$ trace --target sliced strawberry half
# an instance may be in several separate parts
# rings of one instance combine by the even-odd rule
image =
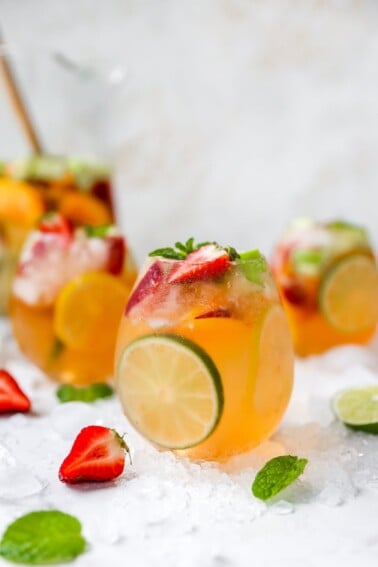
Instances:
[[[29,399],[21,389],[16,381],[10,373],[4,369],[0,369],[0,413],[13,412],[25,412],[29,411],[31,407],[31,403]]]
[[[63,482],[70,484],[75,484],[83,482],[102,482],[109,481],[117,477],[123,472],[125,463],[125,452],[129,452],[128,447],[122,437],[115,430],[102,426],[92,425],[84,428],[80,431],[74,442],[70,452],[61,465],[59,471],[59,479]]]
[[[40,221],[38,228],[42,233],[57,234],[67,236],[71,236],[73,232],[73,226],[70,220],[58,213],[49,213],[44,215]]]
[[[106,237],[109,252],[107,265],[106,268],[108,272],[114,275],[119,275],[122,271],[124,263],[126,252],[125,240],[122,236],[118,235],[119,236],[110,236]]]
[[[164,272],[159,262],[160,261],[155,261],[148,269],[145,274],[139,282],[131,295],[126,306],[125,314],[127,315],[133,308],[145,298],[149,295],[155,292],[158,288],[163,280],[164,276]]]
[[[168,283],[184,283],[193,281],[210,279],[224,274],[230,266],[230,257],[226,250],[220,248],[212,244],[208,244],[190,253],[184,260],[177,262],[177,266],[173,269],[168,278]]]

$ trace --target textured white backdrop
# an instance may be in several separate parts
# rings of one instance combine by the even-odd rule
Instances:
[[[202,239],[213,238],[243,248],[259,246],[267,253],[288,221],[297,214],[313,214],[321,218],[340,216],[366,224],[378,243],[377,203],[378,163],[378,3],[372,0],[149,0],[109,0],[103,3],[86,0],[0,0],[0,19],[8,39],[28,45],[42,44],[62,50],[78,59],[109,67],[120,65],[127,68],[126,86],[111,103],[115,112],[112,140],[116,153],[116,174],[121,221],[139,261],[150,248],[192,235]],[[7,108],[4,96],[0,96],[0,153],[7,156],[22,152],[25,147]],[[38,85],[32,85],[28,95],[37,94]]]

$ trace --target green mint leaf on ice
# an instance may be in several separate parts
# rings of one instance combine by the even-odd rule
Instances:
[[[252,485],[252,492],[255,497],[265,501],[276,495],[296,480],[303,472],[308,462],[307,459],[289,455],[284,455],[269,460],[261,470],[257,474]]]
[[[71,561],[86,550],[86,542],[81,533],[81,523],[74,517],[56,510],[38,511],[29,513],[17,519],[7,527],[0,542],[0,556],[15,563],[34,565],[56,564]]]
[[[222,247],[217,243],[208,241],[199,243],[195,245],[193,236],[184,243],[178,242],[175,243],[174,247],[165,247],[154,250],[148,254],[151,257],[157,256],[167,258],[165,259],[183,260],[192,252],[210,244],[212,244],[218,248],[227,252],[229,256],[231,261],[232,261],[240,257],[235,248],[231,247]]]
[[[114,392],[113,388],[109,385],[105,383],[95,383],[85,387],[78,387],[68,384],[61,385],[56,392],[57,398],[63,403],[74,401],[79,401],[87,403],[91,403],[99,399],[107,398],[113,396]]]
[[[258,285],[262,286],[263,284],[262,274],[263,274],[268,270],[266,258],[259,252],[261,251],[257,250],[253,250],[245,252],[241,252],[237,261],[240,268],[243,273],[248,280]]]

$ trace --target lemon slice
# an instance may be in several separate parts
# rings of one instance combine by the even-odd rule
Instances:
[[[344,333],[355,333],[364,331],[376,325],[378,320],[378,273],[374,259],[364,255],[353,255],[339,261],[326,272],[319,293],[319,301],[321,312],[329,323],[336,329]]]
[[[121,355],[117,371],[117,386],[124,412],[136,430],[151,441],[162,447],[172,449],[184,449],[198,445],[214,431],[221,417],[223,408],[223,389],[219,373],[213,361],[205,351],[195,343],[178,335],[161,334],[159,335],[148,335],[136,340],[128,345]]]
[[[128,295],[128,289],[119,279],[109,274],[100,272],[90,272],[75,278],[65,285],[57,299],[54,315],[54,331],[57,337],[66,345],[76,349],[92,349],[94,354],[99,350],[103,351],[114,348],[118,326]]]
[[[378,433],[378,386],[375,385],[356,389],[349,389],[336,395],[332,404],[334,412],[338,419],[350,427],[360,430],[372,433]]]

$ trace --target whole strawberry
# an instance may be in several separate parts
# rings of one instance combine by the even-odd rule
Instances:
[[[102,426],[93,425],[83,428],[76,438],[70,452],[61,465],[59,471],[59,477],[61,481],[70,484],[75,484],[83,482],[102,482],[109,481],[117,477],[123,472],[125,461],[125,452],[129,453],[129,448],[123,439],[115,430]]]
[[[28,412],[31,406],[31,402],[24,392],[21,389],[16,381],[10,373],[4,369],[0,369],[0,413],[17,412]]]

